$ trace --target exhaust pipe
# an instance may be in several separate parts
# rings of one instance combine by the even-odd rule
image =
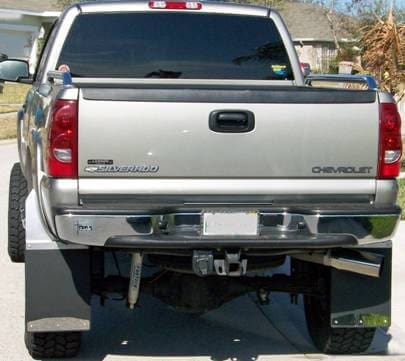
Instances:
[[[143,258],[143,254],[139,252],[133,252],[132,255],[129,284],[127,300],[129,309],[134,309],[135,305],[137,302],[139,297],[140,287],[142,268]]]
[[[358,255],[360,257],[348,257],[344,255],[336,256],[332,256],[330,259],[330,266],[337,269],[347,271],[364,275],[376,278],[379,278],[381,274],[384,257],[380,255],[374,253],[366,252],[359,252]]]
[[[374,253],[362,251],[345,250],[341,251],[329,252],[325,254],[316,253],[308,254],[297,254],[291,257],[305,261],[316,263],[331,267],[336,269],[355,273],[377,278],[381,276],[384,259],[384,256]]]

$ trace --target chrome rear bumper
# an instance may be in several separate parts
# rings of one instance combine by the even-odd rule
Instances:
[[[389,240],[395,231],[400,217],[400,207],[395,207],[388,209],[377,209],[362,211],[316,211],[300,209],[289,209],[266,211],[259,211],[259,234],[255,237],[238,237],[232,236],[222,237],[202,236],[202,217],[203,211],[182,213],[152,214],[133,215],[129,214],[95,212],[89,213],[78,210],[65,210],[55,215],[55,223],[58,237],[65,241],[79,244],[99,246],[124,247],[143,249],[170,249],[223,248],[230,247],[270,249],[275,248],[329,248],[345,246],[353,246]]]

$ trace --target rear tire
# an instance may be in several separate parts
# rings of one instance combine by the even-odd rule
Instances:
[[[307,263],[306,266],[311,274],[319,280],[324,283],[326,290],[326,295],[323,297],[309,296],[304,296],[304,304],[307,327],[314,344],[321,352],[328,354],[353,354],[362,353],[366,351],[372,343],[376,329],[374,328],[332,328],[330,325],[330,306],[331,302],[330,297],[330,268],[313,264]]]
[[[33,332],[35,333],[27,332],[25,334],[25,343],[29,353],[34,359],[59,358],[68,358],[76,356],[79,351],[81,343],[81,332],[49,332],[43,333]]]
[[[22,220],[25,219],[25,202],[28,192],[28,184],[23,174],[19,163],[15,163],[12,168],[10,176],[9,193],[8,224],[8,253],[12,262],[17,262],[19,263],[24,262],[25,244],[25,228]]]

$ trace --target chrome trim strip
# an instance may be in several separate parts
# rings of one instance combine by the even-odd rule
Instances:
[[[28,322],[27,325],[27,332],[46,332],[51,331],[53,332],[58,330],[65,331],[86,331],[90,330],[90,321],[84,319],[69,317],[54,317],[52,318],[46,318]]]
[[[239,195],[289,195],[348,194],[359,195],[364,194],[375,195],[376,183],[375,179],[332,179],[328,178],[320,179],[194,179],[180,178],[176,179],[172,178],[112,178],[79,178],[79,193],[83,195],[135,195]]]

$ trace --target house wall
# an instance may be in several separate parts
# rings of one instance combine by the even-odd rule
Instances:
[[[312,72],[322,72],[324,73],[329,71],[329,67],[334,58],[336,57],[337,53],[333,43],[325,42],[315,42],[295,41],[295,47],[301,62],[310,63]]]
[[[26,15],[14,13],[4,12],[0,11],[0,52],[5,54],[10,58],[15,58],[27,60],[30,64],[30,71],[34,72],[38,58],[38,39],[43,33],[43,25],[44,19],[39,16]]]
[[[17,30],[3,29],[0,28],[0,52],[6,54],[10,58],[15,58],[26,59],[30,56],[33,33],[32,31]]]

